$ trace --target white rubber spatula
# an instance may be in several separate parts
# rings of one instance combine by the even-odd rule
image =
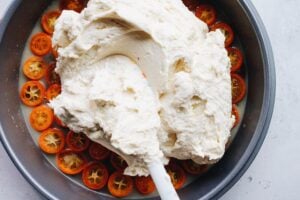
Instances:
[[[164,167],[162,163],[157,162],[153,162],[148,164],[148,168],[150,172],[152,178],[156,186],[158,192],[162,200],[179,200],[179,198],[171,182],[171,180]]]

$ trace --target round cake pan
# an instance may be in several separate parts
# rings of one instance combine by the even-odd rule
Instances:
[[[248,94],[245,112],[241,126],[232,144],[222,159],[206,174],[178,192],[181,199],[217,199],[229,189],[241,176],[249,166],[257,154],[267,133],[273,110],[275,95],[275,71],[271,47],[264,27],[250,0],[217,0],[212,3],[224,11],[230,20],[233,28],[239,36],[240,41],[246,58],[248,83]],[[19,67],[25,43],[32,29],[42,13],[52,1],[48,0],[18,0],[13,2],[1,23],[0,34],[1,41],[0,46],[0,77],[2,81],[0,85],[0,101],[1,141],[11,159],[19,170],[32,186],[48,199],[113,199],[110,195],[89,190],[73,181],[50,165],[32,139],[28,131],[21,111],[18,90]],[[160,199],[157,197],[150,197],[144,199]]]

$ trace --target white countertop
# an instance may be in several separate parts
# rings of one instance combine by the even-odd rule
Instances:
[[[243,200],[264,199],[279,200],[284,199],[293,200],[300,199],[300,194],[299,190],[300,182],[300,111],[300,48],[300,11],[300,0],[252,0],[262,18],[270,37],[273,48],[276,66],[277,80],[276,103],[271,125],[265,141],[258,155],[248,170],[243,176],[221,199],[224,200]],[[42,198],[25,180],[17,170],[0,144],[0,199],[7,199],[11,200],[26,199],[34,200]],[[0,20],[3,14],[11,0],[0,0]]]

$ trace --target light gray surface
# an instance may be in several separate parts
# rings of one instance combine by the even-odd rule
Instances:
[[[277,78],[277,89],[275,109],[269,132],[260,152],[249,169],[235,186],[220,199],[225,200],[241,200],[264,199],[279,200],[284,199],[293,200],[300,199],[299,189],[300,181],[300,136],[299,132],[300,128],[300,106],[299,102],[300,98],[300,27],[300,0],[252,0],[264,22],[270,37],[273,48],[275,58]],[[41,199],[40,195],[27,183],[14,166],[8,157],[2,146],[0,144],[0,199],[8,199],[12,200],[23,199],[31,199],[29,200]],[[12,0],[0,0],[0,20],[8,4]]]

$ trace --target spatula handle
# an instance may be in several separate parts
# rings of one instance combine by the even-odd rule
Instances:
[[[150,173],[155,184],[158,192],[162,200],[179,200],[179,198],[171,182],[171,180],[164,167],[162,163],[156,162],[152,162],[154,163],[149,163],[148,166]]]

